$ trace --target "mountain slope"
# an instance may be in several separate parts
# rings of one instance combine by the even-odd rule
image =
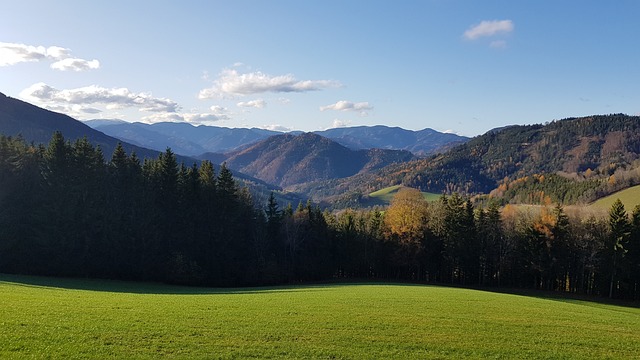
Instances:
[[[0,94],[0,134],[8,136],[20,136],[28,142],[47,144],[55,131],[61,131],[66,140],[73,141],[85,137],[95,146],[100,146],[106,160],[109,160],[117,144],[121,143],[127,153],[135,152],[139,158],[157,158],[159,152],[134,145],[104,134],[69,116],[43,109],[31,104]],[[250,188],[259,201],[265,201],[270,191],[279,189],[277,187],[241,173],[234,172],[236,179]],[[189,165],[198,161],[192,158],[183,156],[177,156],[178,161]],[[294,201],[299,201],[300,197],[290,196],[283,199]]]
[[[347,148],[331,140],[312,133],[305,133],[300,135],[285,134],[273,136],[238,152],[232,153],[226,161],[229,167],[256,177],[270,183],[277,184],[284,187],[314,181],[347,177],[362,172],[371,171],[394,162],[408,161],[414,156],[407,151],[372,149],[355,151]]]
[[[616,115],[600,115],[554,121],[546,125],[535,125],[511,126],[488,132],[452,149],[448,152],[400,164],[392,164],[371,174],[360,174],[344,179],[297,186],[296,191],[307,191],[313,189],[316,200],[346,193],[367,194],[373,187],[378,189],[399,184],[434,193],[450,192],[479,193],[488,193],[506,180],[511,181],[534,174],[555,173],[578,173],[578,179],[588,173],[605,178],[620,170],[636,168],[640,155],[640,116]],[[629,185],[632,180],[626,180]]]
[[[0,133],[9,136],[21,136],[28,142],[47,144],[55,131],[61,131],[66,139],[72,141],[85,137],[95,146],[100,146],[106,158],[109,159],[118,142],[121,142],[125,150],[129,153],[133,151],[141,158],[149,157],[156,158],[158,152],[123,142],[118,139],[104,134],[66,115],[46,110],[14,98],[8,97],[0,92]]]

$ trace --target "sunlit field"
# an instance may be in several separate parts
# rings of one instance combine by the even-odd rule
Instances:
[[[412,358],[451,358],[632,359],[640,357],[640,309],[581,301],[522,296],[464,289],[416,285],[386,284],[347,284],[269,288],[221,289],[175,287],[165,285],[91,280],[74,280],[0,275],[0,358],[156,358],[161,357],[190,358]]]
[[[389,205],[394,197],[397,193],[404,186],[400,185],[394,185],[396,186],[387,187],[371,193],[368,195],[370,204],[368,205]],[[440,198],[441,194],[430,193],[426,192],[422,192],[424,198],[428,201],[434,201]]]
[[[636,205],[640,204],[640,185],[625,189],[602,198],[594,202],[591,206],[595,208],[599,208],[610,209],[616,199],[620,199],[625,206],[626,212],[631,213]]]

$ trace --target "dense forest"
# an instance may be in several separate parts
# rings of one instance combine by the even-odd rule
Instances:
[[[388,209],[346,210],[331,213],[311,204],[278,204],[272,195],[265,204],[255,203],[247,190],[238,186],[226,165],[216,169],[207,161],[189,166],[179,163],[170,148],[154,159],[141,160],[117,146],[109,160],[85,139],[69,142],[57,132],[46,147],[28,144],[20,138],[0,137],[0,272],[30,274],[161,281],[191,285],[236,286],[290,283],[341,278],[419,281],[470,286],[494,286],[541,289],[635,299],[640,298],[640,206],[629,215],[620,202],[616,202],[606,217],[568,211],[561,205],[536,207],[501,206],[493,201],[482,207],[455,193],[436,202],[426,202],[418,190],[407,189],[398,193]]]

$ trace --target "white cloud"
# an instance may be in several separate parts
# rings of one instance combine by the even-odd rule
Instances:
[[[46,56],[52,59],[64,59],[72,56],[69,54],[71,53],[70,49],[60,47],[56,46],[52,46],[46,49]]]
[[[240,96],[271,92],[304,92],[320,90],[325,88],[341,86],[338,82],[329,80],[307,80],[299,81],[291,74],[273,76],[260,72],[240,73],[234,69],[225,69],[220,74],[213,87],[201,90],[198,98],[203,99],[230,96]]]
[[[262,99],[255,99],[257,100],[253,100],[245,102],[238,102],[237,105],[239,107],[243,107],[247,108],[249,107],[258,108],[262,108],[266,107],[266,101]]]
[[[42,106],[47,109],[53,111],[65,114],[77,118],[79,118],[86,114],[94,114],[101,113],[102,110],[92,107],[85,106],[81,105],[59,104],[43,104]]]
[[[164,113],[157,113],[151,114],[142,118],[141,120],[146,123],[169,122],[187,122],[198,125],[203,124],[210,124],[218,121],[230,119],[225,115],[220,116],[215,114],[207,113],[176,113],[166,112]]]
[[[47,48],[43,46],[35,46],[23,44],[0,42],[0,67],[14,65],[23,62],[30,62],[46,60],[55,60],[51,68],[64,71],[68,70],[81,71],[100,68],[98,60],[87,60],[71,57],[71,52],[69,49],[57,46],[51,46]]]
[[[334,119],[331,126],[328,128],[340,128],[345,127],[351,124],[351,122],[350,120],[346,120]]]
[[[288,132],[293,130],[294,129],[290,128],[277,124],[273,124],[271,125],[266,125],[262,126],[263,129],[275,131],[284,132]]]
[[[471,27],[464,32],[463,36],[469,40],[473,40],[477,39],[481,37],[491,36],[495,35],[499,33],[508,33],[514,30],[514,23],[510,20],[494,20],[492,21],[483,21],[479,24]]]
[[[100,65],[98,60],[92,60],[90,61],[82,59],[74,58],[66,58],[53,63],[49,66],[53,69],[64,71],[84,71],[94,69],[98,69]]]
[[[0,66],[7,66],[16,64],[22,62],[38,61],[46,58],[47,49],[42,46],[31,46],[22,44],[8,43],[0,42]]]
[[[210,107],[211,113],[216,116],[221,120],[226,120],[230,119],[229,115],[230,113],[228,109],[222,106],[216,105]]]
[[[362,111],[374,109],[368,102],[363,102],[355,103],[348,101],[342,100],[330,105],[320,107],[321,111],[331,110],[342,111]]]
[[[215,122],[223,120],[228,120],[231,118],[224,114],[197,113],[187,113],[182,115],[186,121],[192,123],[200,124],[209,123]]]
[[[179,110],[178,103],[166,98],[157,98],[145,93],[135,93],[131,92],[126,88],[105,88],[94,85],[75,89],[61,90],[56,89],[44,83],[37,83],[25,89],[20,93],[20,97],[27,100],[44,104],[49,106],[56,105],[105,105],[108,109],[127,108],[136,108],[141,111],[156,112],[175,112]]]
[[[156,113],[141,118],[142,122],[148,123],[167,122],[184,122],[184,117],[177,113]]]

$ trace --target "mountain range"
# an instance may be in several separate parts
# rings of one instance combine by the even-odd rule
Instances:
[[[156,150],[162,151],[169,147],[177,153],[189,156],[201,156],[206,153],[225,153],[238,150],[274,135],[280,135],[284,133],[269,130],[254,128],[229,128],[203,125],[197,126],[186,123],[161,122],[152,124],[139,123],[129,123],[119,120],[97,119],[85,121],[86,124],[104,133],[130,143]],[[312,132],[318,135],[332,140],[352,150],[373,149],[407,150],[419,156],[446,150],[454,145],[466,142],[469,138],[455,134],[443,133],[428,128],[418,131],[413,131],[400,128],[379,125],[338,128]],[[302,132],[291,132],[293,136]]]
[[[350,199],[348,203],[375,190],[395,185],[403,185],[434,193],[460,192],[469,194],[508,193],[529,183],[528,195],[533,187],[539,193],[554,191],[558,200],[568,201],[563,192],[570,187],[573,194],[578,189],[585,189],[585,196],[572,195],[571,199],[593,199],[606,193],[640,183],[640,117],[621,114],[610,114],[566,119],[538,125],[514,125],[495,129],[472,139],[449,137],[450,142],[435,143],[432,148],[445,149],[428,156],[414,155],[426,147],[427,139],[441,139],[452,134],[438,133],[428,129],[416,132],[382,126],[333,129],[318,133],[280,133],[257,129],[232,129],[163,123],[151,125],[120,123],[116,120],[100,120],[89,123],[97,129],[134,126],[136,135],[146,143],[152,138],[165,149],[168,142],[185,141],[184,149],[191,148],[194,154],[207,149],[203,144],[217,144],[218,148],[235,149],[220,153],[203,153],[200,158],[213,158],[227,163],[237,177],[260,189],[262,200],[269,191],[283,189],[329,203]],[[60,130],[69,141],[84,137],[101,148],[107,160],[118,142],[122,142],[127,152],[135,151],[139,157],[157,157],[158,152],[109,136],[65,115],[46,110],[0,93],[0,134],[23,137],[27,142],[47,143],[54,131]],[[180,157],[180,162],[193,163],[196,157]],[[171,133],[176,136],[170,140],[166,133]],[[511,199],[525,198],[511,194]]]

